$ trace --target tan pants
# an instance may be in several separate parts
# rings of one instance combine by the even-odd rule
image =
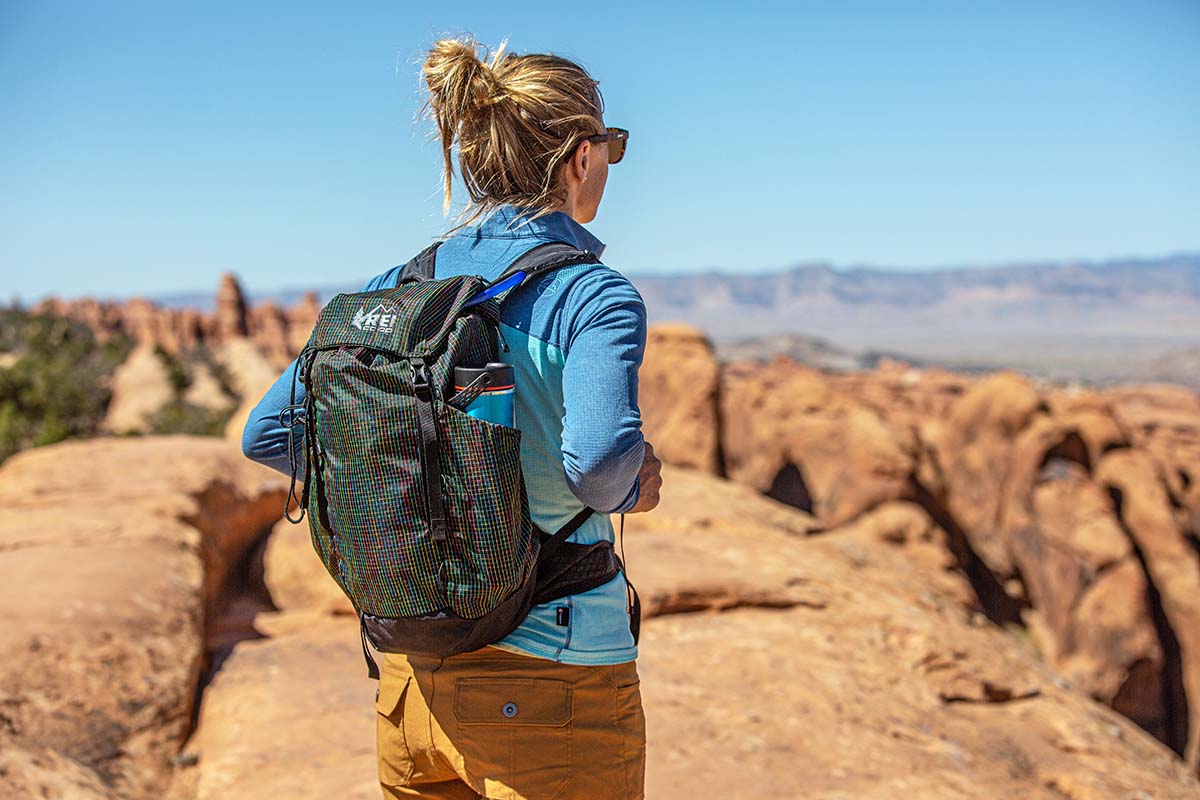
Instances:
[[[556,797],[584,800],[640,800],[644,797],[645,725],[635,660],[616,665],[578,666],[512,653],[490,646],[442,660],[390,655],[384,659],[377,705],[379,777],[385,798],[427,798],[441,800],[551,800]]]

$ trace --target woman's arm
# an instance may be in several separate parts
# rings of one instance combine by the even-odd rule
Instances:
[[[646,340],[646,311],[642,299],[627,278],[606,267],[589,270],[571,285],[567,306],[568,319],[563,377],[564,416],[562,422],[562,454],[568,484],[578,500],[603,513],[619,513],[632,509],[639,499],[638,473],[642,465],[645,446],[638,403],[638,370],[642,362]]]
[[[281,424],[280,415],[292,401],[292,380],[297,361],[293,361],[272,385],[251,412],[243,431],[242,450],[246,457],[289,475],[291,462],[288,449],[289,429]],[[295,426],[293,438],[294,454],[299,476],[303,477],[304,465],[302,456],[304,439],[303,426]],[[295,387],[295,403],[302,404],[305,396],[305,386],[297,380]]]

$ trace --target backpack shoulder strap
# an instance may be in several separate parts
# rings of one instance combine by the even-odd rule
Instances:
[[[599,257],[586,250],[581,250],[569,244],[555,241],[536,245],[519,257],[494,281],[489,285],[494,286],[522,271],[525,274],[521,281],[564,267],[587,263],[599,263]]]
[[[435,278],[435,262],[436,252],[441,243],[440,241],[435,241],[411,260],[405,264],[397,281],[398,286],[410,281],[429,281]]]
[[[581,250],[563,242],[548,242],[533,247],[519,257],[482,291],[465,305],[470,306],[492,298],[500,297],[525,282],[528,278],[568,266],[587,263],[600,263],[598,256],[585,250]]]

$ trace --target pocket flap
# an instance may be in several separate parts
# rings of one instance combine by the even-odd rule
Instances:
[[[573,688],[567,681],[548,679],[481,678],[461,678],[456,681],[454,710],[456,718],[460,724],[521,724],[562,726],[571,721],[573,713]]]
[[[376,710],[386,716],[390,716],[400,704],[413,676],[402,678],[390,676],[384,671],[381,679],[376,699]]]

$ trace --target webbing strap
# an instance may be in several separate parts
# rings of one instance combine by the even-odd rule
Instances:
[[[496,293],[502,295],[523,284],[533,277],[558,269],[579,264],[599,262],[599,258],[594,254],[563,242],[547,242],[533,247],[519,257],[493,281],[489,285],[489,290],[498,289],[503,282],[520,272],[524,271],[525,275],[521,282]]]
[[[397,281],[397,286],[409,281],[424,281],[433,280],[435,276],[435,262],[436,252],[441,243],[440,241],[435,241],[411,260],[405,264]]]
[[[422,440],[421,459],[431,534],[435,542],[444,554],[448,551],[447,521],[443,502],[439,444],[433,412],[433,403],[428,369],[423,359],[415,358],[410,361],[417,403],[418,421]]]
[[[371,655],[368,639],[365,617],[360,612],[360,635],[364,658],[367,665],[369,679],[380,680],[380,672],[377,663]]]
[[[586,507],[579,512],[561,528],[542,542],[537,559],[539,563],[547,561],[565,540],[576,530],[594,513],[594,509]]]
[[[620,514],[620,528],[619,539],[621,547],[621,554],[618,558],[618,563],[627,586],[627,609],[630,619],[630,629],[636,646],[638,642],[640,630],[641,610],[640,598],[635,587],[629,579],[624,561],[623,546],[624,513]],[[632,600],[630,601],[629,592],[632,592]]]

